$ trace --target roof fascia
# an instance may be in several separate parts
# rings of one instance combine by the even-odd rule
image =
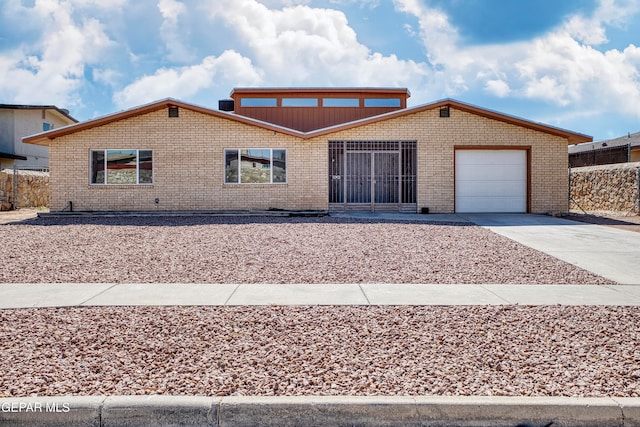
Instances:
[[[349,93],[355,93],[359,94],[366,93],[389,94],[403,95],[407,98],[411,97],[409,89],[407,88],[351,87],[329,88],[316,87],[300,88],[296,87],[286,88],[278,88],[274,87],[270,88],[253,88],[246,87],[242,88],[234,88],[230,93],[230,97],[232,98],[237,94],[249,94],[272,95],[293,94],[332,93],[340,94]]]
[[[394,111],[380,115],[308,132],[302,132],[228,112],[220,111],[185,103],[171,98],[163,100],[82,122],[26,137],[21,140],[26,143],[41,145],[48,145],[50,141],[56,138],[107,124],[113,122],[153,112],[171,106],[175,106],[208,115],[235,121],[303,139],[310,139],[365,125],[447,106],[481,116],[515,125],[566,138],[568,144],[573,144],[594,141],[591,136],[581,134],[493,111],[451,99],[445,99],[415,107]]]
[[[49,145],[50,141],[56,138],[101,126],[114,122],[157,111],[170,106],[175,106],[182,108],[216,117],[222,118],[255,126],[296,137],[303,138],[304,134],[298,131],[279,126],[242,116],[185,103],[171,98],[167,98],[159,101],[93,119],[83,122],[70,125],[44,132],[22,138],[22,142],[39,145]]]

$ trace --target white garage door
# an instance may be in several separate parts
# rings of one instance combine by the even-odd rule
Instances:
[[[527,165],[526,150],[456,150],[455,155],[456,168],[455,172],[456,188],[455,186],[456,212],[526,212],[527,180]]]

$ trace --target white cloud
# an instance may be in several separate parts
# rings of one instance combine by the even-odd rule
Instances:
[[[339,6],[377,8],[380,0],[329,0],[322,3],[332,8],[312,8],[312,0],[35,0],[31,3],[20,0],[3,0],[0,18],[21,24],[18,29],[25,40],[0,51],[0,93],[5,102],[28,103],[53,103],[72,108],[81,104],[80,93],[92,83],[94,92],[102,91],[123,108],[170,96],[186,100],[239,86],[403,86],[411,89],[413,103],[427,102],[437,98],[488,95],[493,97],[538,100],[580,117],[583,111],[610,111],[640,117],[640,49],[634,45],[610,47],[607,33],[613,27],[623,29],[640,10],[638,0],[602,0],[590,14],[575,14],[553,29],[532,40],[491,45],[467,46],[445,11],[430,7],[427,0],[393,0],[395,9],[412,17],[396,31],[423,44],[425,55],[406,58],[408,50],[399,50],[397,54],[376,52],[363,43]],[[130,21],[143,16],[150,18],[132,29]],[[90,71],[94,79],[84,80]]]
[[[460,94],[467,90],[481,89],[498,97],[513,96],[541,100],[564,107],[592,109],[593,105],[616,109],[625,114],[640,117],[640,78],[639,49],[632,44],[621,51],[617,50],[600,51],[596,47],[607,42],[606,28],[610,26],[624,26],[626,20],[640,9],[637,2],[629,0],[624,1],[602,0],[591,16],[573,15],[557,28],[531,41],[468,47],[461,45],[457,31],[441,11],[427,7],[417,0],[394,0],[397,8],[418,18],[422,40],[428,52],[427,57],[438,71],[439,85],[446,88],[447,95]]]
[[[580,43],[561,30],[533,43],[526,55],[515,62],[524,94],[529,98],[546,100],[563,106],[574,105],[577,109],[590,104],[616,109],[624,114],[633,114],[640,118],[640,69],[638,59],[640,49],[632,45],[621,51],[614,49],[602,52],[590,46]]]
[[[112,46],[112,42],[106,34],[102,24],[94,18],[74,19],[74,2],[59,0],[37,0],[32,8],[25,7],[20,4],[12,3],[9,12],[19,16],[28,17],[31,21],[31,25],[38,25],[41,29],[40,39],[30,45],[21,45],[11,51],[6,51],[0,54],[0,92],[12,102],[25,103],[53,103],[65,106],[79,105],[80,101],[76,92],[83,84],[85,66],[102,59],[101,53]]]
[[[349,25],[345,14],[338,10],[313,8],[299,4],[278,9],[270,9],[260,2],[253,0],[204,0],[201,4],[209,13],[209,21],[223,22],[237,33],[233,36],[243,53],[229,49],[218,57],[210,55],[199,64],[176,67],[164,67],[153,74],[141,77],[117,93],[113,100],[121,107],[128,107],[167,97],[173,97],[186,100],[214,87],[253,86],[263,85],[274,86],[404,86],[412,88],[414,95],[429,90],[431,82],[427,79],[431,72],[426,64],[373,52],[358,42],[356,33]],[[165,0],[162,5],[167,7],[163,10],[164,22],[178,18],[183,11],[174,0]]]
[[[213,17],[221,18],[237,31],[238,37],[249,49],[254,63],[268,77],[271,85],[360,85],[421,84],[428,71],[426,64],[399,59],[394,55],[385,56],[369,50],[366,46],[358,42],[356,33],[349,24],[344,13],[338,10],[314,8],[301,5],[272,10],[253,0],[211,0],[207,4]]]
[[[172,68],[162,68],[152,75],[143,77],[133,82],[115,95],[114,100],[122,109],[169,97],[184,99],[194,95],[200,91],[215,85],[216,79],[234,82],[235,85],[244,86],[257,85],[260,81],[260,75],[253,67],[250,60],[232,51],[226,51],[218,57],[208,56],[199,64],[188,66]]]
[[[403,26],[404,31],[411,37],[417,37],[418,35],[414,28],[411,24],[405,23]]]
[[[122,10],[129,0],[111,0],[107,1],[103,0],[67,0],[66,2],[72,5],[77,8],[81,8],[94,7],[104,10]]]
[[[329,0],[329,3],[333,5],[340,6],[351,4],[357,4],[360,8],[364,8],[373,9],[380,5],[380,0]]]
[[[604,27],[597,20],[591,19],[587,19],[581,16],[572,16],[564,26],[564,30],[569,36],[582,43],[593,45],[599,45],[607,42],[606,31]]]
[[[122,73],[121,73],[115,69],[108,69],[110,68],[105,69],[95,68],[92,72],[92,76],[95,81],[99,82],[108,86],[115,87],[117,83],[122,77]]]
[[[458,50],[457,44],[459,40],[458,30],[450,23],[446,14],[439,10],[425,6],[418,0],[393,0],[396,8],[400,11],[414,16],[418,19],[420,30],[424,45],[427,49],[427,57],[431,64],[435,66],[446,63],[451,60],[450,55]]]
[[[561,30],[566,31],[568,35],[577,41],[586,44],[594,46],[600,45],[609,41],[606,35],[606,26],[624,26],[625,22],[627,18],[640,10],[640,7],[636,0],[601,0],[599,5],[590,17],[586,17],[579,15],[575,15],[569,18]]]
[[[509,95],[511,91],[509,85],[505,81],[501,80],[488,80],[485,86],[485,90],[491,94],[500,98],[503,98]]]
[[[311,0],[259,0],[260,3],[270,8],[278,7],[277,8],[294,6],[297,5],[304,5],[309,4]]]
[[[180,62],[184,63],[192,61],[195,56],[186,39],[189,35],[189,28],[185,25],[180,25],[180,17],[186,13],[187,9],[185,5],[179,1],[175,0],[158,0],[158,7],[163,18],[163,21],[160,28],[160,36],[164,42],[168,52],[167,59],[173,62]]]

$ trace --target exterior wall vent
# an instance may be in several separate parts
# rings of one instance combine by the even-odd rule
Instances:
[[[447,118],[450,117],[450,107],[448,106],[444,107],[441,107],[439,111],[439,117],[443,118]]]
[[[219,109],[220,111],[224,111],[233,112],[235,108],[234,107],[234,100],[232,99],[227,99],[223,100],[219,100]]]
[[[170,106],[168,109],[168,117],[179,117],[179,108],[176,106]]]

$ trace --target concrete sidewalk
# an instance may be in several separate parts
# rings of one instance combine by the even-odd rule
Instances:
[[[508,304],[531,305],[601,305],[640,306],[640,287],[627,285],[510,285],[494,284],[480,285],[458,284],[443,285],[435,284],[241,284],[0,284],[0,308],[60,307],[73,306],[147,306],[170,305],[205,306],[271,305],[499,305]]]

